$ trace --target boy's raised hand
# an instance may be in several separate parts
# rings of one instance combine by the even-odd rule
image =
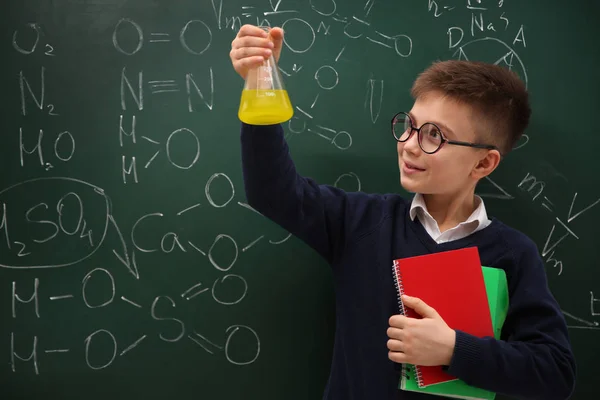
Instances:
[[[390,359],[395,362],[426,366],[449,365],[454,350],[456,335],[454,330],[449,327],[435,310],[420,299],[403,295],[402,300],[405,306],[412,309],[422,316],[422,319],[410,318],[403,315],[395,315],[390,318],[387,333],[389,339],[387,344]]]
[[[245,25],[241,27],[231,45],[230,57],[235,70],[241,77],[245,79],[249,69],[258,66],[272,54],[277,62],[280,56],[283,40],[283,29],[276,27],[271,29],[268,33],[256,26],[250,25]]]

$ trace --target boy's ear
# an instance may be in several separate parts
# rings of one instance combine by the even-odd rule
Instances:
[[[496,169],[500,162],[501,158],[499,151],[495,150],[487,150],[484,157],[481,158],[472,171],[473,177],[478,180],[483,178],[489,175]]]

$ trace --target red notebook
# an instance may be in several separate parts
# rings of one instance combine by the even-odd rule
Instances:
[[[421,318],[414,310],[403,306],[400,295],[404,294],[419,298],[438,312],[450,328],[460,330],[478,337],[494,337],[494,334],[481,264],[477,247],[461,249],[395,260],[393,270],[398,291],[400,311],[408,317]],[[422,387],[458,379],[443,371],[441,366],[415,366],[418,384]]]

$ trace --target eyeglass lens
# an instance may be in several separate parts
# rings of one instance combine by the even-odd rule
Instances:
[[[424,123],[418,131],[418,141],[421,148],[424,152],[429,153],[435,152],[442,144],[442,135],[438,128],[433,123]],[[409,116],[404,114],[401,114],[396,117],[396,121],[393,128],[396,140],[403,142],[408,141],[414,126]]]

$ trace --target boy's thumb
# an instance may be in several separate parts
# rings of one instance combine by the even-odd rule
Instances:
[[[269,32],[270,36],[276,41],[282,41],[283,39],[284,34],[283,29],[282,29],[278,27],[274,27],[276,28],[272,28]]]
[[[275,27],[277,28],[272,28],[269,32],[269,34],[273,41],[274,47],[274,49],[273,49],[276,61],[280,60],[279,59],[283,43],[284,32],[281,28]]]

